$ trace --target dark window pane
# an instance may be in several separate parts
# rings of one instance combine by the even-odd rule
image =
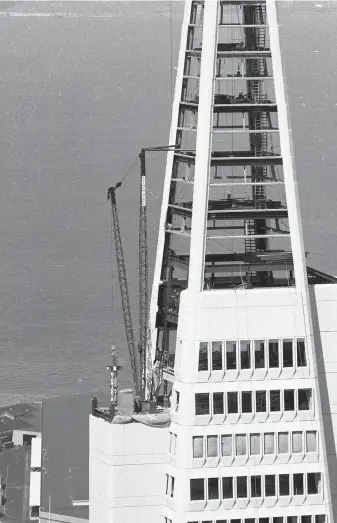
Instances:
[[[252,392],[242,392],[242,413],[251,413],[252,411]]]
[[[236,392],[228,392],[227,395],[227,406],[228,414],[234,413],[238,413],[238,393]]]
[[[289,475],[287,474],[281,474],[279,477],[279,488],[280,496],[285,496],[290,494],[289,477]]]
[[[266,412],[266,391],[257,391],[256,394],[256,412]]]
[[[246,518],[244,521],[244,523],[255,523],[255,519],[253,518]]]
[[[204,500],[205,498],[204,479],[191,479],[190,482],[190,497],[191,501],[200,500]]]
[[[279,342],[276,340],[272,340],[270,341],[269,342],[269,368],[278,368],[279,366]]]
[[[219,499],[219,479],[217,478],[208,478],[208,499],[210,500],[215,499]]]
[[[261,497],[262,493],[261,492],[261,476],[251,476],[251,496],[254,497]]]
[[[310,389],[299,389],[298,392],[298,401],[299,409],[300,411],[305,410],[310,410],[311,406],[312,394],[312,390]]]
[[[237,368],[236,353],[236,342],[233,342],[229,341],[227,342],[226,343],[226,366],[227,370],[234,370]]]
[[[298,473],[293,475],[293,489],[294,495],[303,495],[304,493],[304,478],[303,474],[298,474]]]
[[[224,412],[224,399],[223,401],[224,396],[223,393],[213,393],[213,414],[223,414]]]
[[[213,371],[218,370],[222,370],[222,343],[220,342],[212,342],[212,369]]]
[[[301,516],[301,523],[311,523],[311,515],[303,515],[305,516]]]
[[[265,368],[265,342],[263,341],[256,341],[254,342],[255,352],[255,367],[256,369]]]
[[[276,496],[276,486],[275,475],[266,475],[265,478],[265,495],[270,497],[271,496]]]
[[[237,477],[237,498],[247,498],[247,477],[245,476],[241,476],[243,477]]]
[[[198,393],[196,394],[195,395],[195,411],[196,415],[206,415],[210,414],[209,395],[210,394],[204,393]]]
[[[283,343],[283,367],[293,367],[293,344],[292,340],[284,340]]]
[[[326,519],[326,516],[324,515],[316,515],[315,518],[315,523],[325,523]]]
[[[233,498],[233,478],[231,477],[223,477],[222,480],[222,491],[223,499],[229,499]]]
[[[308,494],[317,494],[320,492],[321,488],[321,474],[319,473],[308,473],[307,476],[307,480]]]
[[[294,390],[285,390],[284,393],[284,410],[287,411],[294,411],[295,409],[295,405]]]
[[[180,397],[180,392],[176,391],[176,402],[175,411],[177,412],[179,411]]]
[[[297,516],[287,516],[287,523],[297,523]]]
[[[303,367],[307,365],[306,355],[305,346],[305,341],[300,339],[298,340],[297,341],[297,366],[299,367]]]
[[[246,369],[250,369],[251,365],[251,342],[249,341],[241,341],[240,344],[240,367],[242,370]]]
[[[280,391],[278,390],[274,390],[270,391],[270,411],[273,412],[279,412],[280,410]]]
[[[174,494],[175,478],[173,477],[171,477],[171,497],[175,496],[174,495]]]
[[[208,343],[204,342],[201,342],[199,346],[199,360],[198,371],[207,371],[208,369]]]
[[[274,517],[273,519],[273,523],[283,523],[283,517]]]
[[[259,518],[259,523],[269,523],[269,518],[263,517],[265,518]]]

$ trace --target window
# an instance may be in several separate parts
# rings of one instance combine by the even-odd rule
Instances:
[[[221,453],[223,457],[228,456],[232,456],[232,435],[222,435],[221,438]]]
[[[228,414],[233,414],[238,413],[238,393],[236,392],[228,392],[227,395],[227,408]]]
[[[302,474],[297,473],[293,475],[293,491],[294,495],[304,495],[304,478],[303,474]]]
[[[212,371],[221,370],[222,370],[222,342],[212,342]]]
[[[223,477],[222,480],[222,495],[223,499],[229,499],[233,498],[233,478],[231,477]]]
[[[235,443],[236,455],[238,456],[247,455],[246,435],[244,434],[239,434],[235,436]]]
[[[176,401],[175,412],[178,412],[179,410],[180,396],[180,392],[178,391],[176,391]]]
[[[289,442],[288,433],[286,432],[282,432],[278,434],[278,451],[280,454],[285,453],[289,453]]]
[[[261,492],[261,476],[251,476],[251,497],[261,497],[262,493]]]
[[[297,523],[297,516],[287,516],[287,523]]]
[[[311,516],[309,515],[303,515],[305,516],[301,516],[301,523],[311,523]]]
[[[279,412],[280,410],[280,391],[278,390],[271,390],[270,393],[270,411],[273,412]]]
[[[251,413],[252,411],[252,392],[242,392],[242,413]]]
[[[265,518],[259,518],[258,523],[269,523],[269,518],[263,517]]]
[[[194,436],[193,439],[193,458],[203,458],[204,456],[203,441],[203,437],[201,436]]]
[[[284,340],[283,343],[283,367],[287,368],[288,367],[293,367],[293,344],[292,340]]]
[[[266,412],[266,391],[257,391],[256,394],[256,412]]]
[[[237,498],[247,498],[247,477],[245,476],[241,476],[237,477]]]
[[[303,367],[307,365],[306,357],[305,344],[305,340],[303,339],[298,339],[297,342],[297,366],[299,367]]]
[[[316,431],[307,431],[306,434],[306,451],[309,452],[317,452],[317,442]]]
[[[237,368],[236,353],[236,342],[231,341],[227,341],[226,344],[226,366],[227,370],[234,370]]]
[[[295,409],[295,403],[294,390],[285,390],[284,393],[284,410],[287,411],[294,411]]]
[[[255,341],[254,344],[255,365],[255,369],[265,368],[265,342],[263,341]]]
[[[217,457],[218,455],[218,437],[216,436],[207,436],[207,457]]]
[[[198,371],[207,371],[208,369],[208,343],[206,342],[201,342],[199,346],[199,358]]]
[[[204,482],[204,479],[191,479],[190,482],[190,497],[191,501],[205,500]]]
[[[244,523],[255,523],[255,519],[253,518],[246,518],[244,521]]]
[[[223,393],[213,393],[213,414],[223,414],[224,412],[224,397]]]
[[[321,474],[319,473],[308,473],[307,476],[307,488],[308,494],[316,494],[320,493],[321,489]]]
[[[279,479],[279,492],[280,496],[286,496],[290,495],[289,475],[287,474],[280,474]]]
[[[165,494],[168,495],[169,481],[169,475],[167,474],[165,474],[166,482]]]
[[[248,369],[252,368],[251,367],[251,342],[249,341],[241,341],[240,344],[240,366],[241,370]]]
[[[269,368],[278,368],[279,366],[279,342],[276,340],[270,340],[269,343]]]
[[[283,517],[274,517],[273,519],[273,523],[283,523]]]
[[[195,411],[196,415],[209,415],[210,413],[209,394],[207,393],[199,393],[195,394]]]
[[[302,453],[303,451],[303,433],[301,432],[293,432],[292,435],[292,452],[295,453]]]
[[[310,389],[299,389],[298,392],[298,403],[299,409],[300,411],[309,410],[312,408],[312,390]]]
[[[210,500],[215,499],[219,499],[219,479],[217,478],[208,478],[208,499]]]
[[[325,523],[326,519],[326,516],[324,515],[316,515],[315,518],[315,523]]]
[[[269,454],[273,454],[275,453],[274,434],[275,433],[265,433],[264,436],[264,454],[268,455]]]
[[[260,454],[260,434],[251,434],[250,437],[250,454],[252,455],[256,455]]]
[[[175,478],[173,477],[171,477],[171,487],[170,496],[172,497],[174,496],[174,492]]]
[[[275,475],[266,475],[265,478],[265,493],[266,497],[276,496],[276,486]]]

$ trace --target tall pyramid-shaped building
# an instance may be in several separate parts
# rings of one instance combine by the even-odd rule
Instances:
[[[186,0],[170,138],[172,150],[168,153],[150,317],[152,332],[152,360],[164,361],[165,394],[171,407],[169,463],[165,467],[165,504],[163,516],[164,523],[333,523],[337,468],[334,432],[337,426],[333,406],[337,401],[337,356],[337,288],[334,278],[307,266],[304,248],[281,58],[275,0]]]

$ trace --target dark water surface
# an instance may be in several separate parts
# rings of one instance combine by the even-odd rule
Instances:
[[[121,386],[130,386],[131,377],[120,308],[118,282],[114,273],[114,311],[111,305],[111,231],[110,208],[105,196],[108,186],[117,182],[144,146],[166,144],[169,132],[171,103],[171,53],[176,66],[183,7],[181,3],[172,1],[172,16],[168,2],[56,3],[0,2],[1,86],[0,108],[2,185],[0,195],[0,294],[1,330],[0,405],[23,399],[108,389],[109,346],[114,335],[122,365]],[[286,71],[306,245],[312,265],[336,274],[336,188],[337,58],[333,51],[337,18],[337,3],[291,2],[283,2],[280,7],[283,58]],[[136,327],[138,300],[137,267],[139,175],[137,165],[118,194],[120,216]],[[148,175],[151,186],[149,197],[150,259],[153,263],[165,160],[163,156],[149,159]],[[172,47],[169,39],[172,23]]]

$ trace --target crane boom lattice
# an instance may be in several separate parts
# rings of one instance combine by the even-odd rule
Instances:
[[[111,201],[111,205],[115,243],[118,272],[120,288],[122,306],[125,329],[131,365],[134,384],[136,394],[139,395],[140,391],[136,359],[136,354],[131,314],[131,310],[129,296],[125,263],[118,216],[115,192],[117,188],[121,186],[121,183],[117,183],[115,187],[110,187],[108,190],[108,197]]]

